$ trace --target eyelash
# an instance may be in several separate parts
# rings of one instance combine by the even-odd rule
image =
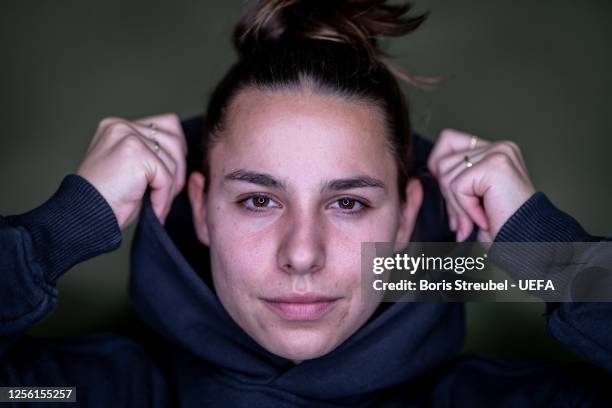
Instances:
[[[240,205],[245,209],[249,211],[256,212],[262,212],[266,211],[266,208],[271,208],[269,207],[263,207],[249,206],[247,205],[248,201],[258,197],[262,197],[270,201],[275,201],[274,199],[264,194],[253,194],[239,200],[238,203]]]
[[[353,205],[357,204],[361,207],[358,209],[345,209],[339,208],[343,214],[352,215],[357,215],[362,213],[371,207],[367,205],[367,204],[360,200],[354,198],[348,197],[341,197],[332,202],[334,203],[338,203],[342,201],[347,200],[353,203]]]
[[[265,194],[253,194],[239,200],[238,204],[242,206],[245,210],[255,212],[262,212],[266,211],[266,208],[275,208],[273,207],[257,207],[253,205],[249,206],[247,203],[252,199],[261,197],[267,200],[271,201],[275,201],[273,198]],[[346,209],[339,208],[343,214],[352,215],[357,215],[365,211],[371,207],[360,200],[354,198],[348,197],[341,197],[333,201],[333,203],[338,203],[343,200],[348,200],[354,204],[362,206],[357,210],[353,209],[346,210]]]

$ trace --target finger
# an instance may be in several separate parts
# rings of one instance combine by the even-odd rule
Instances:
[[[466,150],[448,154],[442,157],[438,160],[437,169],[437,173],[440,177],[456,168],[459,163],[465,165],[465,157],[466,155],[471,158],[484,153],[489,149],[491,144],[479,147],[472,150]]]
[[[451,183],[460,173],[466,169],[465,152],[459,152],[445,156],[440,162],[439,169],[441,172],[438,178],[441,191],[446,200],[450,220],[451,230],[457,232],[457,237],[468,236],[473,228],[474,223],[469,215],[461,206],[451,188]],[[470,151],[477,158],[483,157],[489,147],[484,146]]]
[[[144,156],[148,185],[153,173],[171,174],[171,185],[151,194],[152,203],[154,199],[154,209],[160,220],[164,220],[169,211],[172,200],[181,187],[181,179],[186,171],[185,159],[180,156],[178,162],[164,147],[169,146],[176,151],[177,144],[167,142],[172,137],[158,131],[155,140],[147,138],[142,134],[152,130],[145,127],[119,118],[108,118],[100,124],[103,133],[99,137],[100,142],[106,140],[111,143],[116,140],[112,147],[116,147],[123,143],[133,143],[137,140],[138,145],[144,146],[145,151],[149,153]],[[169,201],[160,198],[169,193]],[[142,152],[139,148],[135,152]],[[157,171],[158,167],[162,170]]]
[[[143,142],[144,142],[151,152],[153,152],[166,168],[168,172],[172,175],[174,184],[177,184],[178,163],[176,163],[173,157],[164,149],[159,141],[150,139],[142,138]],[[175,185],[175,189],[177,188]]]
[[[489,224],[485,210],[481,201],[481,197],[486,193],[487,185],[484,181],[487,176],[488,167],[485,160],[481,160],[470,167],[459,173],[451,183],[451,189],[457,201],[462,208],[477,225],[483,230],[489,230]],[[462,237],[469,235],[469,231],[463,233]]]
[[[458,203],[454,195],[450,189],[444,189],[442,194],[444,197],[446,203],[446,207],[449,214],[449,219],[450,229],[460,235],[467,229],[471,229],[472,223],[470,218],[461,207]]]
[[[440,177],[444,186],[443,188],[448,191],[448,200],[454,208],[458,208],[456,211],[458,215],[457,226],[457,240],[461,241],[470,235],[475,222],[480,229],[488,230],[489,226],[487,217],[482,206],[480,196],[472,197],[467,197],[463,196],[457,191],[455,186],[458,178],[473,174],[472,170],[474,163],[478,163],[484,160],[490,153],[491,147],[486,147],[470,157],[468,162],[472,163],[472,167],[467,167],[466,156],[463,152],[455,154],[447,161],[456,163],[454,168]]]
[[[140,118],[134,121],[135,122],[145,125],[149,125],[151,123],[155,123],[159,128],[165,132],[174,134],[178,135],[183,133],[181,124],[180,119],[176,114],[172,113],[167,113],[165,114],[153,115],[151,116]]]
[[[509,141],[501,141],[497,142],[494,142],[473,150],[460,151],[443,157],[439,162],[438,166],[441,175],[445,174],[449,172],[460,164],[465,166],[466,162],[465,158],[467,156],[470,162],[475,163],[481,161],[492,154],[501,153],[507,156],[511,159],[515,167],[525,176],[527,176],[526,170],[520,154],[520,149],[513,143]]]
[[[134,122],[144,126],[151,126],[151,124],[155,124],[160,131],[175,136],[184,155],[187,153],[187,144],[181,124],[180,119],[176,114],[169,113],[167,114],[151,116],[135,120]]]
[[[90,150],[99,143],[103,142],[111,145],[111,147],[121,142],[125,136],[133,133],[137,133],[141,136],[147,135],[140,130],[135,124],[135,123],[119,117],[105,117],[100,121],[97,129],[89,148]]]
[[[449,226],[452,231],[460,232],[467,228],[472,228],[472,224],[469,220],[462,220],[462,218],[469,218],[467,214],[460,210],[458,204],[452,195],[448,196],[449,183],[462,167],[458,164],[465,166],[464,154],[460,152],[443,156],[438,163],[438,180],[442,192],[446,199],[447,210],[449,217]],[[488,146],[482,146],[468,151],[472,154],[479,154],[485,152]]]
[[[491,150],[493,151],[505,154],[511,158],[513,163],[516,168],[525,178],[529,179],[527,168],[520,149],[517,144],[511,141],[507,140],[503,140],[495,143],[495,149]]]
[[[88,147],[87,152],[88,153],[96,148],[102,142],[114,144],[119,141],[121,136],[128,134],[133,130],[129,127],[124,119],[116,117],[105,117],[100,121],[92,139]],[[112,136],[116,136],[113,140]],[[112,146],[108,147],[112,149]]]
[[[130,129],[138,132],[145,137],[152,135],[153,131],[150,124],[155,124],[156,128],[154,132],[160,146],[169,153],[177,164],[177,170],[176,179],[178,187],[176,188],[177,193],[183,188],[186,181],[186,165],[187,145],[185,137],[182,130],[178,116],[174,114],[165,114],[142,119],[138,121],[129,121],[125,119],[117,117],[108,117],[101,120],[95,135],[88,149],[89,151],[100,141],[102,135],[114,136],[115,140],[120,141],[123,135],[130,133]]]
[[[457,216],[451,204],[447,202],[446,202],[445,206],[447,211],[449,222],[449,227],[451,231],[455,232],[457,228]]]
[[[121,120],[121,124],[130,127],[133,131],[138,133],[143,139],[147,141],[146,144],[153,152],[159,156],[166,165],[169,171],[173,174],[176,185],[174,190],[177,194],[183,188],[186,174],[186,160],[181,151],[181,146],[178,140],[178,136],[174,136],[166,133],[157,128],[152,128],[136,122],[132,122]]]
[[[517,170],[522,174],[526,175],[526,168],[520,154],[520,150],[516,144],[510,141],[498,141],[491,144],[484,154],[479,156],[472,159],[471,155],[469,156],[471,161],[481,161],[485,158],[488,158],[496,154],[502,154],[511,160],[511,161],[514,166],[515,170]]]
[[[439,164],[439,168],[446,171],[440,178],[442,190],[447,191],[448,202],[454,209],[458,205],[462,210],[455,210],[459,216],[457,223],[457,239],[461,241],[470,234],[474,221],[483,231],[489,231],[491,226],[485,208],[487,203],[483,200],[488,186],[493,186],[495,174],[515,174],[525,180],[529,180],[521,155],[520,149],[511,141],[498,141],[487,146],[483,149],[477,149],[455,153],[445,156]],[[466,157],[472,164],[471,168],[466,166]],[[455,168],[451,170],[446,169],[455,163]],[[469,219],[465,219],[466,214]]]
[[[485,145],[475,149],[459,151],[454,153],[449,154],[441,158],[438,162],[438,173],[442,175],[447,173],[461,163],[466,164],[466,155],[472,163],[480,160],[490,154],[495,153],[502,153],[511,158],[517,168],[525,168],[521,155],[520,150],[513,142],[507,141],[500,141],[491,143],[489,142]]]
[[[170,210],[171,204],[173,200],[174,188],[175,184],[174,177],[160,159],[152,153],[153,157],[150,157],[150,163],[145,173],[147,178],[147,182],[151,188],[151,194],[150,196],[153,209],[162,224],[165,222],[166,217]]]
[[[465,169],[465,165],[460,162],[457,166],[440,177],[441,183],[441,190],[446,200],[448,206],[452,208],[451,212],[455,215],[453,221],[455,229],[454,230],[457,234],[457,241],[463,236],[467,236],[473,227],[473,221],[466,211],[462,207],[458,201],[452,188],[452,183],[459,173],[460,173]]]
[[[446,155],[470,149],[470,141],[473,135],[453,129],[444,129],[441,133],[433,148],[428,160],[428,168],[431,173],[437,176],[437,164],[440,159]],[[484,139],[478,138],[476,147],[479,147],[491,143]]]
[[[109,126],[113,125],[120,122],[134,126],[136,124],[143,126],[140,130],[144,130],[143,135],[148,135],[151,131],[150,124],[155,124],[158,131],[169,135],[176,136],[176,139],[184,155],[187,153],[187,143],[180,122],[180,120],[176,114],[166,114],[162,115],[152,116],[132,121],[119,117],[105,117],[99,122],[94,139],[101,134],[105,133]]]
[[[490,226],[483,205],[482,199],[484,192],[478,197],[468,193],[460,194],[453,187],[453,183],[463,183],[456,180],[459,176],[463,177],[465,172],[474,178],[480,175],[479,181],[482,186],[482,180],[486,177],[490,178],[492,174],[500,170],[498,161],[488,160],[502,155],[511,167],[511,171],[521,174],[528,180],[520,155],[520,149],[511,141],[499,141],[488,145],[483,149],[475,149],[474,153],[460,152],[445,156],[443,167],[456,163],[454,171],[449,171],[441,178],[446,188],[451,190],[449,201],[454,205],[456,203],[463,208],[463,212],[459,212],[460,216],[466,213],[470,218],[469,222],[462,218],[458,222],[458,240],[470,234],[472,227],[471,221],[475,222],[483,230],[488,230]],[[465,158],[469,156],[469,161],[474,164],[479,163],[478,167],[467,168]],[[482,173],[478,175],[477,171]]]
[[[177,183],[176,191],[177,195],[183,188],[186,181],[186,172],[187,168],[186,159],[186,143],[183,136],[169,133],[159,128],[152,128],[150,124],[146,125],[136,122],[132,122],[132,125],[142,134],[149,139],[154,138],[159,144],[161,149],[167,152],[173,159],[176,164],[177,170],[175,175],[176,185]]]
[[[165,161],[171,162],[171,158],[161,151],[157,154],[153,151],[153,147],[149,146],[152,142],[145,139],[139,133],[132,133],[125,136],[114,148],[129,153],[127,160],[137,165],[136,168],[143,172],[147,184],[152,188],[151,199],[154,211],[160,220],[164,220],[170,208],[171,200],[175,184],[173,175],[167,165]]]

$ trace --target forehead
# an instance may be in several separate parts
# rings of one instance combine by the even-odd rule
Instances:
[[[215,157],[222,156],[223,167],[231,171],[232,167],[248,167],[261,170],[284,172],[301,172],[304,176],[318,174],[318,179],[327,176],[352,175],[356,173],[376,174],[381,177],[394,170],[394,162],[386,146],[384,118],[379,109],[363,102],[353,101],[334,95],[321,94],[308,89],[275,91],[248,89],[239,93],[227,111],[225,130],[218,145],[211,151],[211,163],[214,167]]]

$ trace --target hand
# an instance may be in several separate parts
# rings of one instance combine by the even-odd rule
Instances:
[[[463,241],[469,236],[475,223],[479,226],[478,242],[493,242],[502,226],[510,217],[535,191],[529,177],[519,147],[511,141],[490,142],[452,129],[445,129],[441,134],[433,149],[428,161],[428,169],[438,180],[442,194],[445,198],[451,230],[456,231],[457,241]]]
[[[125,229],[138,215],[147,186],[151,186],[151,201],[155,213],[163,224],[174,199],[184,186],[186,175],[186,160],[187,146],[178,117],[172,113],[131,121],[113,117],[103,119],[99,125],[82,162],[79,167],[77,173],[93,185],[108,202],[114,213],[121,230]]]

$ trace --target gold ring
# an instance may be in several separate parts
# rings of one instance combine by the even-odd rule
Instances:
[[[467,155],[464,156],[464,161],[467,169],[468,168],[469,168],[473,166],[473,163],[472,163]]]
[[[470,140],[469,149],[472,150],[476,147],[478,141],[478,137],[474,135],[471,135]]]

